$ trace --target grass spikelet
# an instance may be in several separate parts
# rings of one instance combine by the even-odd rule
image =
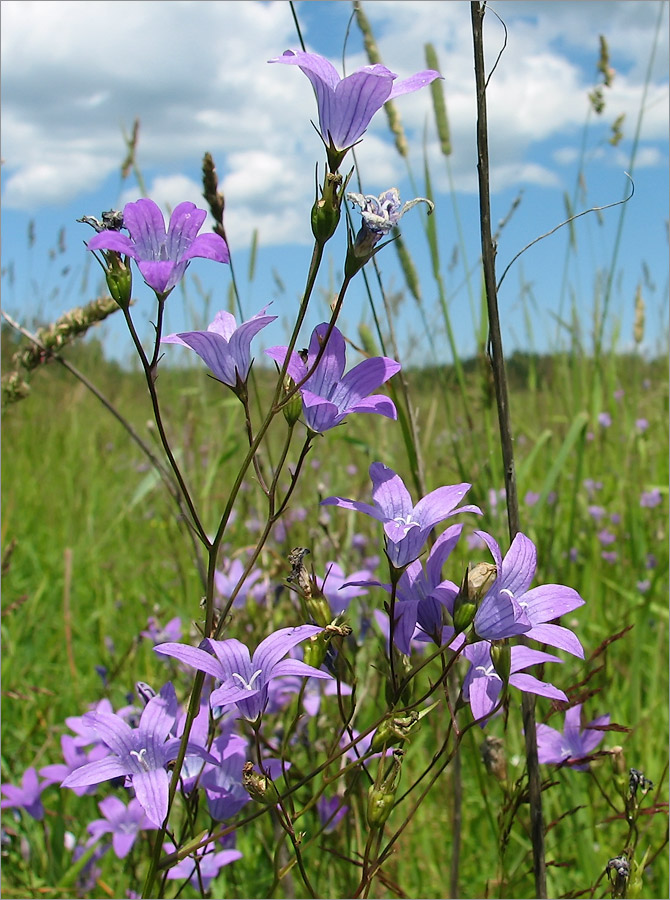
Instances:
[[[452,149],[448,119],[443,87],[438,79],[431,83],[430,87],[437,131],[440,142],[440,148],[443,155],[448,157],[452,154]],[[425,48],[425,56],[427,68],[440,71],[437,54],[432,43],[426,43]]]
[[[635,297],[635,313],[633,331],[634,340],[637,345],[641,344],[644,338],[645,320],[645,304],[640,284],[638,284]]]
[[[371,64],[383,64],[370,24],[359,2],[355,2],[354,7],[357,23],[363,36],[366,53]],[[390,129],[394,136],[396,149],[403,158],[408,158],[408,145],[402,124],[401,118],[393,101],[387,101],[384,106]]]

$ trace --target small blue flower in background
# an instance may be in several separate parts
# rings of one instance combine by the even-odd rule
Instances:
[[[41,793],[51,782],[47,780],[42,782],[39,781],[37,772],[34,767],[29,767],[24,773],[20,787],[7,783],[0,784],[0,789],[7,799],[0,800],[0,808],[23,808],[33,818],[40,821],[44,818],[45,813],[41,798]]]
[[[197,235],[208,214],[188,201],[179,204],[172,213],[167,231],[162,212],[155,202],[145,197],[135,202],[126,204],[123,213],[123,226],[128,230],[130,237],[110,229],[103,230],[93,236],[86,246],[90,250],[111,250],[129,257],[135,260],[146,283],[159,295],[166,296],[182,278],[192,258],[198,257],[226,263],[230,261],[228,249],[224,239],[213,233]]]
[[[178,738],[168,739],[177,714],[177,701],[174,686],[169,682],[146,705],[141,715],[138,728],[132,729],[119,715],[102,713],[86,713],[82,719],[111,750],[111,754],[104,758],[84,765],[66,777],[60,786],[73,788],[96,784],[121,776],[126,776],[150,821],[160,827],[167,815],[168,805],[169,776],[165,766],[178,755],[180,742]],[[210,762],[216,762],[204,748],[189,742],[186,750]]]
[[[168,870],[167,878],[171,880],[188,880],[195,890],[207,892],[213,879],[217,877],[222,867],[242,858],[243,854],[235,849],[218,849],[221,845],[217,842],[213,842],[180,861]],[[167,841],[163,846],[166,853],[175,853],[175,847]]]
[[[346,358],[346,344],[342,333],[334,327],[318,364],[301,389],[304,419],[312,431],[321,433],[342,423],[346,416],[353,413],[373,413],[397,420],[397,412],[393,401],[384,395],[369,394],[400,370],[400,363],[385,357],[376,357],[365,359],[345,374]],[[313,367],[328,329],[328,323],[322,323],[313,330],[305,361],[293,351],[288,364],[287,374],[297,383],[302,381]],[[281,365],[285,362],[287,346],[270,347],[265,353]]]
[[[542,723],[537,724],[537,734],[538,758],[540,763],[549,764],[567,763],[571,767],[577,770],[588,770],[588,764],[582,761],[591,754],[604,737],[604,732],[596,730],[599,727],[609,725],[610,715],[603,715],[591,721],[581,731],[581,716],[582,704],[578,704],[565,711],[564,729],[562,733]]]
[[[276,320],[277,316],[264,315],[267,306],[238,327],[234,316],[225,310],[218,312],[206,331],[181,332],[163,337],[161,343],[181,344],[192,349],[203,359],[217,380],[235,389],[239,382],[246,382],[251,366],[250,345],[253,338],[261,329]]]
[[[98,841],[104,834],[111,834],[114,852],[120,860],[127,856],[140,832],[144,830],[156,830],[158,826],[154,824],[148,819],[142,806],[136,798],[131,799],[127,806],[117,797],[110,796],[103,799],[98,805],[103,818],[92,821],[86,828],[92,836],[89,844]]]

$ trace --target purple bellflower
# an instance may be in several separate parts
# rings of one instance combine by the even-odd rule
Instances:
[[[219,600],[227,601],[239,583],[245,569],[245,565],[241,559],[237,557],[231,560],[224,560],[223,569],[217,569],[214,574],[215,587]],[[254,568],[249,573],[244,580],[233,602],[233,608],[243,607],[246,603],[248,596],[256,584],[263,579],[263,574],[260,569]]]
[[[320,626],[304,625],[280,629],[263,640],[251,656],[247,647],[235,638],[222,641],[207,639],[203,643],[211,649],[214,656],[202,649],[182,644],[163,644],[154,648],[156,653],[171,656],[220,680],[222,685],[212,692],[210,700],[213,707],[235,704],[244,717],[253,722],[264,712],[268,699],[268,686],[271,679],[287,675],[295,675],[307,677],[332,678],[329,674],[294,659],[283,659],[290,649],[302,641],[319,633],[323,630]]]
[[[574,633],[565,627],[546,623],[583,605],[584,601],[575,590],[564,585],[548,584],[529,589],[537,568],[537,551],[532,541],[521,532],[516,535],[504,559],[497,543],[491,535],[481,531],[478,535],[486,542],[493,556],[497,571],[496,579],[482,600],[474,619],[474,630],[478,637],[487,640],[498,640],[522,634],[527,638],[556,647],[583,659],[584,651],[580,642]]]
[[[368,594],[367,586],[376,584],[372,571],[367,569],[356,571],[347,577],[337,562],[327,562],[325,568],[326,573],[321,585],[321,590],[328,602],[334,616],[346,611],[352,599]]]
[[[217,758],[217,766],[207,765],[199,783],[205,791],[208,810],[213,819],[220,822],[234,817],[251,798],[242,783],[242,769],[248,757],[248,745],[246,740],[238,735],[229,733],[217,737],[212,744],[212,755]]]
[[[424,566],[418,559],[409,564],[398,580],[394,610],[394,642],[402,653],[409,656],[411,651],[411,642],[414,638],[417,623],[425,634],[439,645],[442,643],[443,624],[442,609],[453,612],[454,600],[460,588],[452,582],[441,578],[442,567],[458,542],[463,526],[459,524],[451,526],[440,535],[431,549]],[[391,585],[374,581],[363,584],[380,586],[390,593]]]
[[[281,57],[269,60],[270,63],[297,65],[310,81],[316,94],[321,138],[330,151],[331,167],[334,172],[343,154],[349,148],[361,138],[375,114],[386,102],[404,94],[416,91],[442,76],[435,70],[420,71],[406,79],[397,81],[397,75],[381,64],[365,66],[342,79],[335,68],[326,58],[314,53],[286,50]]]
[[[465,646],[462,653],[471,663],[463,684],[463,695],[470,704],[473,717],[483,726],[485,721],[497,704],[503,687],[502,679],[496,671],[491,658],[491,646],[486,640]],[[532,665],[547,662],[563,662],[559,657],[521,645],[511,647],[511,660],[509,684],[524,692],[533,693],[556,700],[567,701],[567,697],[563,691],[522,671]]]
[[[39,770],[39,775],[46,779],[46,784],[60,784],[71,773],[85,764],[108,756],[109,752],[107,748],[101,744],[94,745],[90,752],[86,752],[78,743],[76,738],[70,735],[62,735],[61,741],[64,763],[48,764]],[[95,785],[85,787],[73,788],[74,792],[79,796],[92,793],[96,790]]]
[[[108,757],[86,764],[66,777],[60,786],[73,788],[94,784],[125,775],[151,822],[160,827],[167,814],[168,802],[169,776],[165,766],[177,756],[180,743],[178,738],[168,739],[177,714],[177,700],[174,686],[169,682],[147,704],[142,712],[138,728],[133,729],[116,714],[88,713],[83,718],[112,752]],[[216,762],[205,749],[189,742],[187,751],[198,755],[210,762]]]
[[[206,211],[198,208],[192,202],[182,202],[172,212],[167,232],[162,212],[156,203],[149,199],[143,198],[125,205],[123,213],[123,226],[128,230],[130,237],[110,229],[100,231],[86,244],[89,250],[111,250],[129,257],[135,260],[146,283],[159,295],[165,297],[182,278],[192,258],[199,257],[225,263],[230,261],[227,245],[219,235],[209,233],[197,235],[207,216]]]
[[[591,754],[604,737],[604,732],[595,730],[599,727],[609,725],[610,715],[603,715],[591,721],[581,730],[581,703],[565,711],[564,729],[562,733],[542,723],[537,724],[538,761],[544,764],[555,764],[566,763],[572,768],[582,771],[588,769],[588,764],[582,761]]]
[[[156,830],[157,826],[148,819],[142,806],[136,798],[131,799],[127,806],[118,797],[110,796],[103,799],[98,805],[103,818],[92,821],[87,827],[93,842],[98,841],[104,834],[112,834],[112,844],[114,852],[120,860],[127,856],[140,832],[144,830]]]
[[[41,798],[41,792],[52,783],[47,780],[40,782],[35,767],[30,767],[24,771],[21,787],[6,783],[0,784],[0,789],[7,799],[0,800],[0,809],[22,807],[33,818],[39,821],[43,820],[45,813]]]
[[[175,617],[168,621],[165,626],[161,627],[157,618],[153,616],[149,616],[147,622],[147,628],[140,632],[140,636],[157,644],[169,641],[178,641],[181,637],[182,629],[180,617]]]
[[[237,328],[235,317],[225,310],[218,312],[206,331],[195,331],[172,334],[162,338],[161,343],[181,344],[194,350],[205,362],[217,380],[235,389],[239,382],[246,382],[251,366],[250,346],[252,338],[264,327],[276,320],[277,316],[264,315],[267,306]]]
[[[385,535],[387,556],[394,567],[401,568],[419,558],[430,532],[435,525],[449,516],[462,512],[473,512],[481,515],[481,510],[475,505],[456,507],[472,485],[465,483],[441,487],[429,493],[414,506],[411,497],[402,480],[393,470],[379,462],[373,462],[369,470],[372,483],[372,496],[374,505],[339,497],[329,497],[322,501],[322,505],[331,505],[360,512],[370,516],[383,523]]]
[[[400,364],[384,356],[365,359],[344,375],[346,357],[345,340],[338,328],[334,327],[320,361],[301,389],[304,419],[312,431],[320,433],[339,425],[349,413],[376,413],[392,419],[397,419],[397,411],[392,401],[384,395],[368,395],[400,370]],[[302,381],[313,368],[328,328],[328,323],[322,323],[313,330],[305,362],[298,353],[293,352],[288,365],[288,374],[296,383]],[[281,366],[285,362],[287,346],[271,347],[264,352]]]
[[[189,880],[195,890],[207,893],[214,878],[216,878],[223,867],[241,858],[243,854],[235,849],[226,849],[216,850],[220,845],[216,843],[210,843],[196,853],[185,858],[169,869],[166,877],[171,880]],[[166,842],[163,848],[169,853],[176,852],[173,844]]]

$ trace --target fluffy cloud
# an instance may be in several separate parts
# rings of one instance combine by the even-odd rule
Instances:
[[[297,44],[288,3],[248,0],[228,4],[181,0],[160,4],[139,0],[94,3],[6,0],[2,6],[4,207],[27,210],[65,202],[94,189],[116,173],[126,150],[121,129],[130,129],[136,117],[141,121],[138,161],[158,199],[173,205],[185,197],[200,202],[200,189],[194,177],[205,149],[213,153],[228,203],[227,213],[240,241],[247,243],[255,226],[262,230],[264,243],[310,239],[296,213],[312,196],[314,161],[321,156],[319,140],[309,121],[317,116],[310,84],[298,70],[266,65],[268,59]],[[614,62],[621,69],[607,98],[610,119],[625,111],[629,129],[636,118],[659,5],[650,2],[585,2],[508,3],[497,7],[508,27],[508,43],[490,85],[489,114],[495,189],[525,183],[559,185],[548,154],[540,158],[534,150],[548,140],[566,148],[583,124],[587,109],[586,93],[596,77],[597,33],[607,34]],[[442,69],[453,141],[452,172],[462,190],[474,190],[474,94],[469,2],[377,0],[366,5],[384,60],[402,77],[424,67],[423,46],[429,39],[435,44]],[[369,180],[364,190],[377,191],[399,181],[405,171],[379,114],[356,154]],[[349,9],[345,4],[298,3],[310,49],[328,53],[340,69],[332,36],[344,35]],[[667,134],[667,47],[659,47],[643,133],[645,139],[664,139]],[[432,122],[429,91],[425,90],[397,103],[418,160],[426,122]],[[492,66],[504,41],[503,27],[491,12],[486,19],[487,65]],[[428,129],[428,154],[435,166],[437,189],[448,188],[432,128]],[[367,63],[358,35],[348,46],[347,71]],[[663,164],[662,153],[643,147],[646,165]]]

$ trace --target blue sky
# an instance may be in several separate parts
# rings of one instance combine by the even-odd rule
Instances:
[[[74,221],[141,196],[133,176],[122,183],[123,135],[140,118],[138,161],[150,196],[167,209],[186,199],[201,204],[199,174],[203,152],[213,153],[226,199],[226,226],[246,316],[271,301],[279,320],[261,336],[266,344],[281,342],[295,312],[311,252],[309,221],[316,163],[323,164],[321,144],[309,120],[317,119],[311,85],[297,68],[267,65],[267,60],[299,45],[288,2],[98,0],[92,3],[3,0],[2,7],[2,283],[4,308],[25,323],[50,320],[101,291],[99,271],[81,243],[93,232]],[[640,283],[647,306],[647,352],[662,352],[666,345],[668,301],[668,7],[657,0],[520,0],[491,3],[508,28],[508,43],[489,86],[489,113],[494,225],[505,216],[520,193],[522,200],[499,239],[498,271],[526,244],[565,218],[564,195],[575,196],[577,210],[618,201],[626,191],[636,125],[643,110],[634,170],[635,196],[625,209],[611,303],[614,320],[620,323],[619,348],[630,348],[635,289]],[[394,149],[383,112],[376,116],[357,152],[364,193],[377,193],[396,185],[405,199],[424,192],[424,141],[436,197],[436,218],[448,300],[462,356],[475,350],[471,304],[479,295],[476,276],[467,290],[462,252],[448,270],[458,239],[456,209],[470,267],[478,258],[474,85],[469,3],[464,0],[369,0],[364,4],[385,64],[402,78],[425,67],[424,44],[431,40],[440,61],[453,145],[449,166],[439,152],[428,89],[401,98],[397,104],[409,141],[413,191],[405,164]],[[568,228],[534,246],[508,273],[500,297],[506,346],[544,350],[555,345],[557,319],[575,303],[588,336],[594,303],[612,261],[621,207],[581,218],[575,224],[578,252],[566,258]],[[171,332],[206,324],[217,309],[228,307],[229,270],[206,260],[193,262],[186,288],[169,297],[167,327]],[[304,0],[295,5],[308,49],[327,55],[340,71],[351,6],[346,0]],[[421,273],[425,310],[441,357],[448,360],[426,248],[422,206],[403,219],[402,232]],[[328,316],[328,303],[340,277],[344,248],[343,228],[332,243],[305,332]],[[404,361],[425,359],[425,338],[413,299],[400,306],[397,324]],[[598,35],[607,37],[615,76],[601,117],[589,112],[588,93],[597,82]],[[371,320],[360,276],[348,295],[341,326],[354,337],[359,319]],[[128,359],[130,348],[121,322],[111,322],[97,332],[115,358]],[[392,246],[378,257],[385,283],[393,293],[404,286]],[[488,12],[484,31],[489,67],[502,45],[502,25]],[[347,73],[367,63],[355,23],[344,52]],[[150,292],[136,278],[137,316],[147,335],[152,311]],[[247,280],[250,241],[257,228],[259,244],[254,280]],[[608,142],[612,123],[623,114],[623,138],[616,148]],[[661,24],[644,105],[641,101],[660,14]]]

